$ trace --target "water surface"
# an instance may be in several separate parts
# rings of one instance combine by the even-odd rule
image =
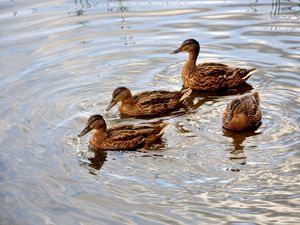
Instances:
[[[300,1],[123,1],[27,1],[0,1],[0,48],[1,52],[0,95],[0,224],[217,224],[300,224],[300,205],[299,123],[300,87],[299,68],[300,54]],[[84,126],[90,114],[103,113],[110,100],[113,89],[119,86],[126,86],[137,92],[152,89],[178,90],[182,87],[180,73],[186,54],[169,55],[175,49],[187,38],[196,38],[202,46],[198,62],[213,61],[248,67],[256,67],[260,70],[248,80],[248,87],[219,94],[194,95],[194,105],[186,114],[163,118],[172,124],[164,135],[165,147],[156,151],[136,152],[116,152],[94,153],[87,149],[88,135],[78,143],[76,136]],[[221,114],[227,103],[238,94],[249,93],[254,90],[261,93],[263,118],[261,126],[255,131],[239,134],[223,131],[221,127]],[[105,116],[108,126],[122,122],[145,122],[140,119],[120,119],[119,114],[115,108]]]

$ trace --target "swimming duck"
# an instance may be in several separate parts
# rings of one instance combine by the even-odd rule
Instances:
[[[106,123],[103,117],[99,114],[90,116],[86,126],[78,136],[81,137],[86,134],[92,130],[96,130],[95,131],[89,141],[89,144],[92,149],[99,150],[130,150],[140,148],[147,148],[160,141],[164,131],[164,128],[169,124],[161,122],[158,122],[150,124],[134,125],[127,124],[121,125],[117,125],[107,129]]]
[[[184,107],[184,101],[186,98],[192,91],[191,89],[187,89],[180,91],[172,91],[174,92],[166,91],[149,91],[140,93],[133,95],[129,89],[125,87],[117,87],[113,92],[111,101],[108,107],[107,107],[106,111],[110,110],[113,106],[119,102],[121,102],[121,105],[119,109],[122,114],[129,116],[136,116],[134,117],[143,116],[153,116],[162,114]]]
[[[244,130],[256,127],[260,122],[262,117],[262,115],[260,107],[260,97],[258,92],[253,92],[255,93],[250,94],[240,97],[235,98],[232,102],[229,103],[223,113],[223,120],[222,118],[223,127],[230,130]]]
[[[214,90],[230,88],[239,85],[243,83],[257,70],[256,68],[248,69],[233,67],[223,64],[219,63],[215,63],[209,62],[196,65],[196,61],[200,50],[200,46],[197,40],[192,39],[188,39],[183,42],[179,48],[170,54],[176,54],[180,52],[185,52],[189,53],[188,59],[184,65],[181,73],[184,85],[185,86],[195,90]]]

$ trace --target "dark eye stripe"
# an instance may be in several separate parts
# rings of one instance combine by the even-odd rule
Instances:
[[[88,124],[90,124],[97,120],[101,120],[104,118],[100,115],[93,115],[91,116],[90,116],[88,120]]]
[[[188,39],[184,41],[182,45],[182,47],[186,46],[187,45],[194,44],[199,45],[198,41],[197,41],[193,39]]]
[[[241,101],[238,99],[234,99],[230,105],[230,108],[232,109],[233,113],[239,104],[240,106]]]
[[[126,90],[128,88],[123,87],[119,87],[115,89],[113,93],[113,98],[114,98],[122,92]]]

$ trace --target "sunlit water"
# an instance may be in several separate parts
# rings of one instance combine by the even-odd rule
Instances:
[[[38,1],[2,1],[0,3],[0,69],[0,143],[0,224],[162,224],[300,224],[300,139],[299,135],[300,91],[300,1],[152,1]],[[201,44],[201,51],[198,61],[213,61],[248,67],[256,67],[260,70],[248,80],[250,87],[221,94],[194,95],[194,105],[186,114],[163,118],[171,124],[164,136],[165,147],[157,151],[94,153],[87,148],[88,135],[78,142],[76,136],[84,126],[90,114],[103,113],[110,100],[113,89],[119,86],[127,86],[135,92],[153,89],[177,90],[182,87],[180,73],[186,54],[169,55],[186,38],[196,38]],[[221,114],[227,103],[238,94],[249,93],[254,90],[261,92],[263,119],[258,131],[239,134],[223,131],[221,127]],[[145,122],[140,119],[120,119],[118,112],[115,108],[104,116],[109,126],[121,122]]]

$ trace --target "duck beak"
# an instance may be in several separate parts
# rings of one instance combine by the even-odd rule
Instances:
[[[112,100],[108,106],[105,111],[107,112],[108,111],[115,105],[116,105],[117,102],[113,100]]]
[[[82,137],[83,136],[92,130],[92,129],[88,124],[82,131],[79,135],[78,133],[78,137]]]
[[[170,53],[171,54],[176,54],[180,52],[181,52],[181,48],[179,48]]]

